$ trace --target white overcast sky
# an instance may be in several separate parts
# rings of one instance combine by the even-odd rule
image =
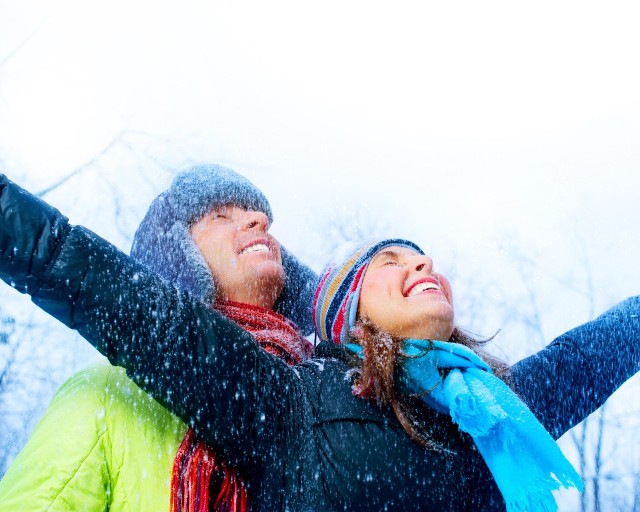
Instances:
[[[219,162],[239,170],[265,190],[276,212],[275,234],[317,266],[326,256],[322,238],[313,234],[320,218],[358,209],[402,234],[409,234],[445,261],[443,267],[461,266],[505,280],[495,259],[512,239],[540,263],[535,272],[562,275],[574,266],[576,243],[585,245],[603,305],[638,292],[640,129],[640,14],[636,2],[536,1],[383,2],[369,1],[221,1],[193,2],[141,1],[0,1],[0,162],[4,171],[30,189],[43,189],[96,155],[121,131],[145,134],[144,152],[172,167],[189,160]],[[85,178],[70,182],[50,200],[77,219],[109,237],[108,220],[75,213],[80,205],[98,201],[105,191]],[[115,159],[90,172],[111,173],[122,185],[121,202],[142,214],[153,194],[138,190],[134,174]],[[160,174],[154,194],[167,185],[168,174]]]

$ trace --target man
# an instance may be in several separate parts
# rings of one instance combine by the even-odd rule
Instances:
[[[241,477],[219,457],[198,440],[187,426],[137,387],[126,375],[124,369],[100,363],[73,376],[60,389],[26,445],[0,483],[0,508],[3,512],[47,510],[126,511],[166,511],[189,507],[196,502],[205,500],[209,488],[218,493],[211,501],[211,510],[234,506],[239,509],[245,492]],[[281,315],[296,323],[304,335],[313,330],[310,307],[317,276],[283,248],[268,232],[273,217],[268,201],[254,185],[230,169],[212,165],[194,167],[178,175],[170,187],[153,201],[134,238],[131,255],[170,283],[218,309],[248,330],[265,349],[289,362],[297,362],[310,355],[310,347]],[[111,319],[117,323],[133,319]],[[198,485],[188,479],[194,474]],[[11,205],[3,205],[3,210],[9,211]]]

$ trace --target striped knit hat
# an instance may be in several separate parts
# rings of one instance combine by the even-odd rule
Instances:
[[[425,254],[415,243],[404,239],[373,239],[344,243],[337,249],[323,273],[315,293],[313,307],[313,318],[317,335],[323,341],[332,341],[336,343],[345,343],[350,340],[349,331],[355,323],[362,280],[369,262],[379,252],[386,247],[393,246],[407,247],[420,253]]]

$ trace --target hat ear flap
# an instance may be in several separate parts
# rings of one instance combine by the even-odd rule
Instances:
[[[193,239],[189,226],[182,222],[177,221],[173,225],[171,229],[172,236],[180,246],[180,251],[184,258],[185,264],[183,267],[184,271],[177,269],[175,285],[187,291],[191,294],[207,304],[213,304],[216,291],[216,284],[213,274],[200,250]]]
[[[298,327],[301,333],[305,336],[312,333],[314,329],[312,314],[312,308],[315,290],[318,277],[309,267],[303,264],[285,248],[281,245],[281,252],[282,262],[285,278],[283,289],[274,306],[274,310],[294,322]]]
[[[163,193],[153,201],[135,233],[130,253],[132,257],[159,275],[163,280],[205,302],[211,303],[215,293],[215,285],[212,274],[202,255],[194,243],[190,233],[189,226],[183,221],[177,218],[173,205],[167,194]]]

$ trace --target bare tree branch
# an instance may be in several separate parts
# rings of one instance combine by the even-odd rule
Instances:
[[[17,46],[6,55],[0,62],[0,69],[3,66],[35,36],[40,30],[44,24],[48,21],[49,17],[47,17]]]
[[[62,178],[57,182],[34,194],[40,198],[51,192],[64,184],[72,178],[82,173],[93,165],[113,149],[117,144],[121,142],[125,132],[120,132],[96,155],[88,161]]]

